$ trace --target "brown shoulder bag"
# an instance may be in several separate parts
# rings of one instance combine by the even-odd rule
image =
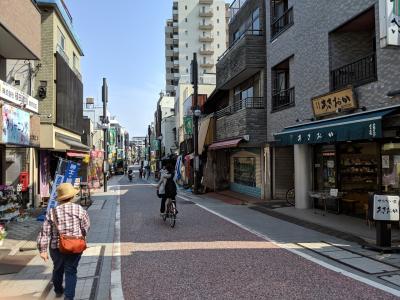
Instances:
[[[84,236],[71,236],[65,235],[60,233],[60,231],[58,227],[58,223],[55,208],[52,211],[54,220],[56,227],[57,230],[59,234],[59,251],[64,254],[80,254],[84,252],[87,248],[86,240]]]

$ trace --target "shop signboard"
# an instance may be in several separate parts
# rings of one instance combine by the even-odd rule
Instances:
[[[30,113],[14,107],[10,105],[4,104],[2,108],[2,143],[7,144],[26,145],[26,146],[30,145]]]
[[[25,108],[26,109],[32,112],[37,113],[38,113],[38,100],[30,96],[24,92],[3,81],[0,80],[0,99],[2,99]]]
[[[399,221],[399,205],[400,197],[393,195],[374,195],[373,218],[374,220],[379,221]]]
[[[380,35],[380,43],[381,47],[394,46],[400,46],[400,0],[379,0],[379,13]]]
[[[193,133],[193,120],[192,116],[185,116],[184,119],[184,131],[186,135],[192,135]]]
[[[320,117],[333,114],[340,112],[357,108],[358,106],[357,102],[354,96],[353,87],[349,87],[344,89],[312,98],[312,104],[313,110],[315,117]]]
[[[34,115],[30,117],[30,146],[37,147],[41,146],[40,145],[40,118],[38,115]]]

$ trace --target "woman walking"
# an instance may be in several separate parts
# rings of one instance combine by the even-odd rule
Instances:
[[[78,191],[69,183],[63,183],[57,189],[57,200],[60,204],[48,212],[37,240],[41,258],[45,261],[48,261],[48,247],[54,267],[52,279],[56,296],[61,298],[64,293],[64,299],[70,300],[74,299],[77,280],[77,269],[83,250],[82,245],[86,245],[84,241],[90,226],[90,221],[87,212],[79,205],[72,203]],[[72,252],[64,247],[64,243],[66,240],[73,244],[72,248]],[[65,290],[62,285],[64,273],[65,275]],[[75,245],[81,245],[77,248]]]

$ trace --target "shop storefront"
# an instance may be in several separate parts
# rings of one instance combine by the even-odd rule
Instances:
[[[38,115],[38,101],[32,97],[4,82],[0,80],[0,97],[1,101],[0,108],[0,124],[1,128],[0,137],[0,167],[1,171],[0,202],[0,222],[6,222],[18,217],[23,218],[26,213],[25,208],[34,206],[34,198],[37,188],[33,183],[36,182],[38,175],[38,152],[40,133],[40,121]]]
[[[369,209],[369,198],[374,193],[381,193],[400,194],[400,188],[400,105],[331,118],[287,128],[275,135],[278,145],[293,145],[294,149],[295,172],[296,206],[300,203],[300,208],[306,208],[311,206],[310,192],[322,192],[329,193],[332,189],[337,190],[341,196],[340,201],[331,203],[331,209],[338,212],[361,217],[366,217]],[[308,183],[300,177],[312,178]]]

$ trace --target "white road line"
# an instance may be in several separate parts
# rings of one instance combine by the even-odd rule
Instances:
[[[120,194],[118,189],[118,192],[116,206],[116,215],[114,231],[114,238],[113,249],[112,260],[111,283],[111,289],[110,293],[111,299],[116,300],[123,300],[124,298],[122,287],[121,266],[121,254],[120,231]]]
[[[309,255],[301,252],[295,249],[287,247],[283,244],[281,244],[262,233],[248,227],[236,221],[202,205],[197,203],[194,203],[199,207],[229,222],[241,228],[262,238],[290,252],[300,256],[319,265],[338,273],[376,288],[394,295],[400,298],[400,291],[389,287],[374,281],[352,273],[335,266],[329,264],[323,261]],[[189,199],[183,196],[178,195],[178,197],[186,201],[194,202],[193,199]]]

